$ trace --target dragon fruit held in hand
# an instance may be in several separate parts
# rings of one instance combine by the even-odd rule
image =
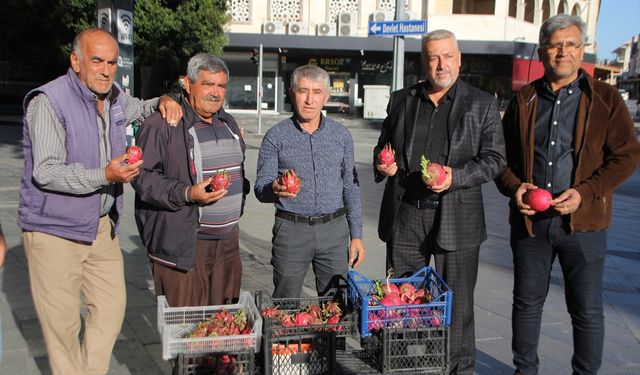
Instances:
[[[377,160],[378,164],[382,165],[389,166],[395,162],[395,151],[392,147],[390,143],[387,143],[384,147],[379,153],[377,157]]]
[[[286,187],[287,192],[296,194],[300,191],[301,181],[294,169],[285,170],[283,174],[278,177],[278,184]]]
[[[542,212],[547,210],[550,206],[553,198],[550,192],[544,189],[538,188],[532,189],[526,191],[523,197],[523,202],[529,206],[534,210],[538,212]]]
[[[231,182],[231,178],[229,173],[225,170],[226,171],[219,172],[214,175],[211,180],[210,184],[213,191],[223,190],[227,189]]]
[[[142,159],[142,150],[140,147],[133,145],[128,148],[127,153],[127,163],[130,164],[134,164],[138,162],[138,161]]]
[[[420,162],[421,166],[422,177],[425,183],[429,186],[436,186],[440,185],[445,182],[446,177],[446,173],[442,165],[432,162],[423,155]]]

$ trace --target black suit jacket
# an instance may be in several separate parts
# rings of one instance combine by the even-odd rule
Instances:
[[[438,217],[439,222],[436,240],[440,247],[450,251],[478,246],[487,238],[481,189],[482,184],[491,180],[503,171],[506,165],[505,148],[498,103],[495,97],[460,80],[459,79],[448,121],[449,153],[445,164],[452,168],[452,183],[449,189],[441,195]],[[412,153],[414,130],[417,122],[422,120],[418,118],[419,95],[424,82],[411,87],[393,92],[390,98],[387,110],[388,115],[383,124],[381,133],[373,154],[374,173],[376,182],[382,181],[386,177],[377,172],[376,165],[377,156],[386,143],[390,143],[396,151],[397,174],[387,179],[381,206],[378,229],[379,238],[386,242],[391,240],[404,191],[400,184],[400,177],[406,173]]]

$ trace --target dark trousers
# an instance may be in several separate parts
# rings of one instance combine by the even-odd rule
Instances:
[[[475,359],[474,293],[477,277],[479,254],[479,247],[447,251],[442,249],[434,242],[437,228],[437,210],[429,209],[419,209],[408,204],[402,202],[398,219],[398,223],[391,242],[391,259],[394,270],[394,277],[398,277],[410,275],[429,264],[432,254],[435,261],[435,268],[453,292],[452,317],[451,321],[450,374],[473,374]]]
[[[348,263],[349,229],[345,217],[341,216],[326,223],[320,223],[313,225],[301,222],[295,222],[279,217],[275,217],[272,242],[272,258],[274,290],[273,298],[296,298],[300,297],[305,276],[311,263],[315,276],[317,293],[323,295],[333,290],[346,278]]]
[[[170,307],[219,305],[237,302],[240,292],[242,272],[242,266],[239,245],[239,228],[237,225],[228,237],[218,240],[197,240],[195,249],[196,255],[196,261],[193,269],[187,272],[174,269],[155,262],[152,265],[156,295],[165,295]]]
[[[572,319],[574,352],[572,362],[573,375],[596,374],[602,362],[604,331],[603,303],[602,294],[604,266],[606,251],[606,231],[569,233],[559,216],[534,223],[535,238],[513,233],[511,242],[514,265],[514,283],[512,317],[512,328],[513,332],[512,345],[515,366],[525,375],[537,374],[539,362],[537,351],[540,331],[543,306],[548,292],[550,273],[554,259],[558,257],[564,278],[567,309]]]

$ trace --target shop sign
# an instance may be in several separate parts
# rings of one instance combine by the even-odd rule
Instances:
[[[363,59],[361,62],[361,71],[363,72],[384,74],[393,71],[393,64],[392,59],[382,63],[370,62]]]
[[[334,57],[321,57],[319,58],[311,58],[307,61],[309,65],[316,65],[322,68],[327,71],[350,71],[351,60],[350,58]]]

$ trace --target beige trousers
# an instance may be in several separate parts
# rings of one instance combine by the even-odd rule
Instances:
[[[112,225],[107,215],[101,218],[96,240],[91,244],[76,242],[39,232],[23,232],[23,238],[25,251],[27,255],[32,295],[45,340],[51,368],[54,375],[64,375],[107,374],[112,350],[124,319],[126,300],[123,260],[118,237],[112,235]],[[82,342],[79,337],[81,325],[82,295],[88,311],[85,321],[84,334]]]

